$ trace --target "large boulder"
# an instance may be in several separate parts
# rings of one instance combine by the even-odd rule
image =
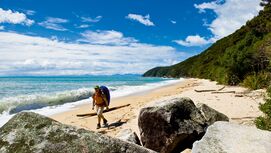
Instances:
[[[139,145],[141,145],[139,138],[135,132],[134,132],[130,129],[126,129],[121,131],[115,136],[118,138],[124,141],[132,143]]]
[[[155,152],[134,144],[125,142],[119,139],[112,138],[108,136],[78,128],[71,126],[65,125],[46,117],[33,113],[28,113],[24,112],[16,115],[7,123],[0,129],[0,153],[33,153],[31,152],[39,153],[48,153],[46,152],[55,153],[114,153],[119,152],[132,153],[137,152],[150,153]]]
[[[210,126],[209,126],[206,133],[201,140],[194,143],[193,146],[192,153],[270,153],[271,149],[271,132],[260,130],[253,127],[226,122],[217,122]]]
[[[206,121],[191,99],[187,98],[174,98],[169,100],[165,100],[153,106],[142,108],[140,112],[138,122],[140,133],[142,145],[147,148],[163,153],[176,152],[180,152],[185,149],[191,147],[194,141],[199,139],[203,136],[205,127],[207,126]]]
[[[196,105],[198,109],[199,109],[201,113],[204,117],[206,121],[207,124],[210,125],[217,121],[229,121],[229,118],[225,115],[208,106],[207,105],[202,103],[199,103]]]

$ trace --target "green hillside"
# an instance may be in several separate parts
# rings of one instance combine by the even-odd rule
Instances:
[[[166,67],[157,67],[150,70],[146,72],[143,76],[172,77],[193,77],[209,79],[217,81],[221,83],[235,85],[243,82],[247,78],[251,77],[256,76],[255,79],[259,79],[257,76],[262,75],[262,77],[269,77],[269,73],[271,66],[270,62],[271,52],[271,6],[269,3],[262,12],[261,10],[258,16],[247,22],[245,26],[242,27],[238,30],[232,34],[218,41],[206,50],[200,54],[192,57],[186,60],[175,65],[170,66]]]

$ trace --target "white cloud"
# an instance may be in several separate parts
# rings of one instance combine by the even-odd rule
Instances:
[[[92,23],[99,22],[102,18],[102,16],[98,16],[94,18],[88,17],[81,17],[82,22],[88,22]]]
[[[197,5],[194,6],[199,9],[201,10],[199,11],[204,11],[208,9],[213,11],[216,13],[217,17],[210,23],[208,28],[212,33],[215,38],[218,39],[222,38],[232,33],[238,29],[243,25],[249,20],[256,16],[261,9],[262,9],[259,4],[261,2],[258,0],[227,0],[223,3],[220,2],[222,1],[215,1],[208,3],[204,3]]]
[[[22,13],[15,11],[14,12],[11,10],[3,10],[1,7],[0,9],[0,23],[7,23],[16,24],[20,24],[28,26],[31,26],[34,22],[34,20],[28,19],[26,15],[23,13]]]
[[[194,7],[200,10],[198,11],[201,13],[205,13],[206,11],[204,10],[209,9],[213,10],[218,8],[220,3],[221,3],[221,0],[220,1],[218,0],[211,2],[205,2],[201,4],[194,4]]]
[[[142,73],[155,66],[170,65],[180,60],[184,56],[188,57],[183,53],[177,52],[174,48],[167,46],[158,46],[150,44],[138,43],[132,43],[129,45],[98,45],[74,43],[68,43],[41,37],[29,36],[15,33],[5,32],[0,32],[0,75],[61,75],[108,74]],[[123,37],[119,36],[117,37],[121,38]]]
[[[4,30],[6,28],[4,26],[0,26],[0,30]]]
[[[207,27],[211,32],[212,34],[212,38],[208,39],[198,36],[188,36],[185,41],[180,40],[174,41],[181,45],[186,46],[200,46],[205,44],[212,43],[222,38],[231,34],[241,27],[243,25],[249,20],[256,16],[261,9],[262,9],[259,4],[261,2],[258,0],[217,0],[215,1],[209,2],[205,2],[201,4],[194,4],[195,8],[199,9],[200,14],[201,13],[205,13],[207,9],[208,10],[215,12],[216,16],[216,17],[210,24],[206,23],[206,20],[203,20],[204,24],[203,25]],[[192,38],[198,39],[198,43],[194,43],[192,42]],[[190,41],[188,40],[191,39]]]
[[[189,47],[192,46],[202,46],[210,43],[213,41],[210,39],[208,40],[204,38],[199,36],[200,35],[192,35],[194,36],[189,36],[184,40],[175,40],[173,41],[180,45]]]
[[[91,26],[87,24],[83,24],[76,27],[77,28],[87,28]]]
[[[93,44],[101,44],[118,45],[126,45],[128,44],[137,42],[138,41],[133,38],[129,37],[124,37],[124,35],[120,32],[112,30],[104,31],[99,31],[101,30],[96,31],[92,31],[88,30],[80,34],[85,38],[83,39],[78,40],[82,42],[87,42]]]
[[[149,14],[145,16],[140,15],[136,14],[127,14],[129,15],[125,17],[128,19],[129,19],[137,21],[145,25],[146,26],[155,26],[155,25],[150,19],[150,15]]]
[[[25,10],[25,13],[28,15],[34,15],[36,12],[37,11],[31,10]]]
[[[47,17],[46,20],[39,23],[37,23],[41,26],[45,27],[45,28],[54,30],[59,31],[66,31],[69,29],[67,29],[60,24],[63,24],[69,22],[67,19],[57,18],[51,17]]]

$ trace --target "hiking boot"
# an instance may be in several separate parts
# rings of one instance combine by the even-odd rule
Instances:
[[[106,127],[108,126],[107,120],[105,118],[103,121],[103,126]]]
[[[100,123],[99,125],[98,123],[96,129],[100,129],[101,127]]]

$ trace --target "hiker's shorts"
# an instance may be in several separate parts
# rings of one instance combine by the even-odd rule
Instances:
[[[100,106],[96,105],[96,111],[98,116],[101,116],[102,115],[104,110],[104,106]]]

